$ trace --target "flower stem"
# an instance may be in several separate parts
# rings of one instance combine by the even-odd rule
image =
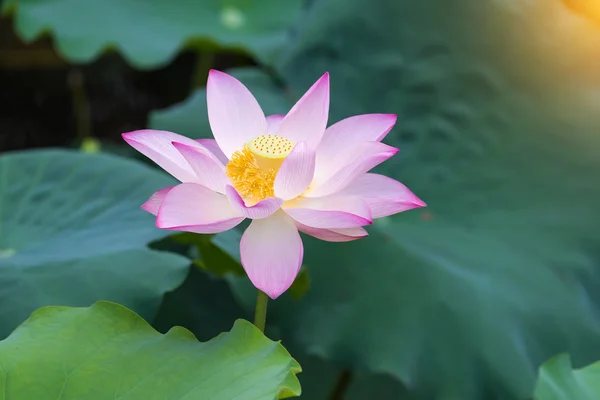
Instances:
[[[346,369],[341,372],[333,389],[329,397],[330,400],[343,400],[350,385],[352,378],[352,373]]]
[[[264,333],[266,321],[267,306],[268,300],[268,296],[263,292],[259,290],[257,295],[255,311],[254,325],[262,332]]]

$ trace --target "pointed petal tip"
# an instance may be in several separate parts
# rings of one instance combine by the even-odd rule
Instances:
[[[147,212],[156,216],[165,197],[175,186],[170,186],[161,189],[151,195],[140,207],[143,210]]]
[[[136,143],[145,144],[145,142],[152,140],[161,139],[162,136],[167,140],[171,137],[181,137],[185,140],[190,139],[182,135],[177,134],[173,132],[161,130],[147,129],[141,129],[137,130],[121,133],[121,137],[128,143],[131,144],[132,142]]]
[[[268,295],[270,299],[275,300],[283,294],[287,289],[283,290],[284,291],[279,290],[275,290],[265,289],[266,290],[259,289],[261,290],[266,294]]]
[[[418,208],[423,208],[428,206],[424,201],[418,198],[417,197],[413,203],[418,206],[416,207]]]
[[[237,80],[232,76],[224,72],[214,69],[210,69],[208,74],[207,81],[207,87],[210,83],[211,87],[213,84],[217,84],[220,80],[222,82],[225,80],[229,79],[233,79]]]
[[[166,131],[162,131],[150,129],[140,129],[136,130],[127,132],[121,134],[122,138],[127,141],[137,141],[137,136],[143,135],[148,133],[148,132],[152,133],[153,132],[158,132],[160,133],[165,132],[169,134],[173,134],[170,132]]]
[[[371,225],[373,224],[373,220],[372,218],[368,218],[357,216],[355,216],[356,218],[359,222],[359,226],[366,226]]]
[[[136,130],[137,131],[133,131],[122,133],[121,136],[127,143],[129,143],[134,140],[133,136],[134,137],[138,131]]]
[[[330,77],[329,72],[325,72],[318,80],[317,82],[320,84],[324,84],[328,86],[329,85]]]
[[[214,69],[210,69],[208,74],[209,78],[211,76],[223,75],[227,75],[227,74],[219,70]]]
[[[270,299],[275,300],[288,290],[291,286],[295,280],[300,270],[302,264],[303,256],[303,251],[302,249],[298,263],[296,269],[296,273],[294,277],[290,282],[286,282],[282,284],[280,281],[278,285],[273,285],[267,286],[259,282],[253,283],[255,287],[263,292],[268,295]]]
[[[396,124],[398,119],[397,114],[382,114],[383,117],[388,121],[387,123],[389,124],[389,128],[384,131],[382,135],[377,140],[381,140],[386,137],[389,132],[393,129]]]

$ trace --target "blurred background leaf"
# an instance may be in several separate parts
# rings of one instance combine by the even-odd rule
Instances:
[[[156,329],[165,333],[173,326],[181,325],[192,331],[199,340],[206,341],[229,329],[238,318],[244,318],[251,320],[252,314],[240,307],[233,297],[226,281],[216,277],[212,277],[206,272],[191,266],[188,276],[182,285],[174,291],[166,295],[153,324]]]
[[[570,358],[567,354],[562,354],[544,363],[540,369],[539,379],[536,387],[534,400],[569,400],[573,399],[582,400],[594,400],[600,398],[600,361],[578,370],[573,370]]]
[[[6,400],[58,397],[65,399],[103,399],[110,398],[133,399],[151,398],[170,399],[231,399],[236,397],[257,400],[296,397],[301,391],[295,374],[301,370],[299,365],[279,343],[272,342],[248,321],[238,320],[230,331],[206,343],[199,343],[190,331],[177,326],[164,335],[159,334],[139,316],[119,304],[99,302],[88,308],[46,307],[33,313],[10,337],[0,342],[0,364],[3,378],[0,387]]]
[[[85,306],[101,298],[118,302],[134,310],[145,318],[153,318],[165,292],[172,290],[182,283],[188,270],[189,260],[179,255],[147,249],[147,243],[165,236],[165,232],[155,228],[152,216],[138,208],[155,188],[169,186],[174,181],[162,173],[133,161],[104,154],[89,154],[64,150],[40,150],[38,151],[15,152],[0,156],[0,336],[5,337],[34,310],[45,305]]]
[[[44,33],[50,33],[54,38],[59,54],[72,63],[86,63],[92,61],[106,50],[117,50],[136,68],[154,68],[164,65],[173,59],[178,52],[187,47],[198,49],[225,47],[250,53],[264,62],[270,61],[285,43],[288,28],[300,17],[301,0],[263,0],[259,1],[239,0],[181,0],[177,1],[163,0],[129,1],[112,0],[85,2],[77,0],[4,0],[3,12],[14,16],[16,30],[25,41],[31,42]]]

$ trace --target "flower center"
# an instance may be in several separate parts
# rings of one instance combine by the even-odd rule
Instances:
[[[226,174],[231,181],[233,186],[250,206],[266,198],[274,196],[274,183],[276,175],[281,165],[293,148],[293,143],[287,139],[276,135],[269,134],[258,136],[244,146],[242,150],[234,152],[229,162],[226,166]]]

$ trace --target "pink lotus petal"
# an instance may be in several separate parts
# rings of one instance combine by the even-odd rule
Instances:
[[[267,129],[267,133],[270,134],[275,134],[279,127],[285,116],[286,115],[277,114],[266,117],[268,127]]]
[[[367,202],[372,212],[373,218],[378,218],[387,216],[415,208],[424,207],[427,205],[415,195],[403,184],[389,177],[377,174],[367,173],[357,178],[342,190],[339,194],[360,196]]]
[[[299,230],[304,233],[321,240],[332,242],[344,242],[356,240],[368,236],[368,232],[364,228],[360,227],[337,229],[322,229],[310,227],[296,222],[296,224]]]
[[[328,169],[330,164],[334,164],[340,155],[352,150],[355,146],[361,143],[374,141],[378,142],[382,140],[393,127],[397,121],[397,116],[393,114],[365,114],[347,118],[338,122],[326,129],[322,140],[317,149],[317,165],[319,169]]]
[[[243,234],[240,244],[241,262],[251,281],[258,289],[266,293],[270,298],[275,299],[287,290],[293,283],[301,267],[303,256],[303,247],[301,239],[293,220],[281,211],[267,218],[253,221]]]
[[[317,197],[326,196],[340,191],[358,176],[367,172],[376,166],[385,161],[397,153],[398,149],[379,142],[366,142],[358,145],[338,159],[335,164],[330,166],[329,170],[315,170],[315,177],[310,189],[303,195],[307,197]]]
[[[144,210],[156,216],[161,205],[166,195],[174,186],[170,186],[162,189],[154,193],[141,207]]]
[[[300,142],[295,145],[293,149],[283,162],[275,178],[274,187],[275,195],[285,200],[289,200],[297,197],[303,193],[308,187],[313,179],[315,168],[315,151],[305,142]]]
[[[225,193],[225,186],[230,183],[225,173],[225,168],[221,162],[214,156],[203,148],[189,146],[185,144],[174,142],[171,144],[182,154],[193,170],[197,178],[196,182],[214,191],[221,193]]]
[[[372,224],[371,212],[366,202],[358,196],[329,196],[318,198],[299,198],[283,204],[283,210],[297,222],[310,227],[328,229],[351,228]]]
[[[176,230],[208,234],[221,232],[232,228],[239,224],[244,218],[229,203],[225,195],[217,193],[201,185],[193,183],[183,183],[171,189],[164,198],[157,215],[156,226],[161,229]]]
[[[195,141],[207,149],[211,153],[220,161],[225,165],[229,162],[228,158],[224,155],[222,151],[219,147],[215,139],[196,139]]]
[[[304,95],[292,108],[284,118],[276,133],[278,135],[287,138],[295,143],[302,141],[306,141],[311,147],[316,148],[320,141],[324,133],[327,123],[329,108],[329,74],[325,73]]]
[[[196,176],[191,167],[182,155],[172,146],[172,142],[176,141],[191,146],[195,146],[202,147],[199,143],[187,137],[166,131],[150,130],[140,130],[127,133],[121,135],[127,143],[153,161],[167,172],[182,182],[196,182]]]
[[[235,151],[242,149],[244,144],[253,138],[267,133],[267,123],[263,112],[255,98],[245,86],[234,77],[219,71],[211,70],[209,74],[207,85],[207,94],[208,116],[212,132],[220,148],[229,159]]]
[[[264,199],[254,205],[249,207],[245,205],[245,202],[235,189],[230,185],[226,185],[225,192],[227,197],[232,207],[239,213],[247,218],[254,219],[262,219],[268,217],[280,209],[280,208],[283,203],[282,199],[275,197]]]

